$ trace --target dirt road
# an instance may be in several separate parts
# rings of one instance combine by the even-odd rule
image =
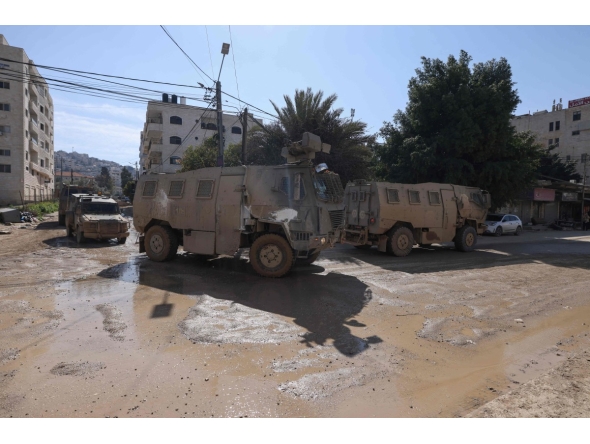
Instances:
[[[80,247],[57,226],[55,217],[32,228],[5,227],[13,233],[0,236],[0,417],[241,417],[374,417],[535,416],[590,416],[588,403],[574,402],[590,393],[589,327],[590,237],[580,232],[543,232],[497,238],[480,237],[478,251],[466,255],[446,246],[416,248],[407,258],[393,258],[373,250],[359,250],[342,245],[323,254],[315,264],[296,268],[290,276],[276,281],[256,276],[244,256],[206,261],[180,253],[172,263],[158,264],[137,253],[135,232],[126,244],[89,242]]]

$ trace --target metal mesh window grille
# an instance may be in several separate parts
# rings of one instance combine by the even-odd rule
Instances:
[[[212,180],[200,180],[198,184],[197,191],[197,196],[195,197],[204,198],[209,198],[212,196],[214,181]]]
[[[315,186],[318,198],[325,201],[337,202],[341,202],[344,195],[344,190],[339,175],[334,173],[323,173],[315,176],[314,181],[314,186]]]
[[[184,185],[184,181],[171,181],[170,186],[169,193],[169,197],[181,197],[183,192]]]
[[[387,189],[387,195],[388,203],[398,203],[400,202],[399,195],[399,191],[396,189]]]
[[[146,181],[144,184],[143,192],[142,196],[147,197],[151,197],[155,196],[155,192],[157,184],[157,181]]]
[[[440,205],[440,194],[437,192],[430,191],[429,194],[429,198],[431,206],[432,205]]]
[[[409,190],[409,202],[412,204],[419,204],[420,202],[420,195],[419,191],[411,190]]]

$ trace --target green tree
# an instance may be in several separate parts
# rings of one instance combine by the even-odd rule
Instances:
[[[315,93],[308,87],[306,90],[296,90],[293,98],[284,94],[285,105],[281,107],[271,101],[273,107],[279,118],[279,125],[275,126],[276,130],[280,129],[275,139],[296,141],[300,140],[303,132],[310,132],[319,136],[323,142],[331,145],[331,154],[317,153],[315,163],[327,163],[331,170],[339,174],[344,184],[350,180],[364,178],[370,178],[372,172],[370,168],[372,153],[368,146],[374,141],[374,137],[366,133],[367,124],[359,120],[355,121],[342,117],[343,108],[333,108],[337,98],[336,93],[324,98],[324,94],[321,90]],[[277,148],[280,156],[280,149],[286,144],[283,143]]]
[[[123,194],[128,197],[131,201],[133,201],[135,192],[136,185],[136,181],[134,180],[129,180],[125,185],[123,188]]]
[[[573,162],[568,162],[564,163],[557,153],[552,152],[558,147],[552,144],[546,151],[540,162],[538,169],[538,179],[545,180],[549,180],[554,179],[566,181],[573,180],[580,181],[583,177],[576,172],[576,164]]]
[[[242,165],[241,158],[241,144],[230,144],[224,152],[224,166],[237,166]]]
[[[124,188],[125,188],[125,186],[130,180],[134,180],[133,179],[132,175],[126,167],[123,167],[123,168],[120,175],[121,177],[121,187]]]
[[[101,167],[101,173],[95,177],[95,181],[98,187],[110,193],[112,193],[113,186],[114,182],[107,167]]]
[[[408,87],[408,102],[405,111],[397,110],[392,123],[385,122],[379,134],[386,140],[384,144],[375,148],[376,159],[373,169],[381,179],[399,182],[415,183],[428,181],[477,186],[491,193],[494,207],[500,207],[516,198],[535,181],[542,150],[531,135],[526,133],[517,134],[509,121],[520,100],[512,78],[511,68],[506,59],[492,60],[469,67],[472,59],[464,50],[458,60],[450,54],[446,63],[438,59],[422,58],[422,67],[416,70],[416,76],[410,79]]]
[[[186,150],[182,158],[181,163],[182,167],[180,172],[190,171],[202,168],[215,167],[216,165],[218,150],[218,145],[215,137],[211,137],[204,140],[203,144],[197,147],[189,146]]]

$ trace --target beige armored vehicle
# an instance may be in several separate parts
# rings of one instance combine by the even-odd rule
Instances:
[[[483,234],[485,227],[484,223],[491,201],[489,193],[476,188],[438,183],[404,184],[381,182],[356,181],[347,185],[345,191],[346,215],[346,226],[342,236],[342,242],[351,244],[360,248],[376,245],[379,251],[387,252],[396,256],[407,256],[415,244],[422,245],[453,241],[457,249],[465,252],[474,250],[478,234]]]
[[[93,186],[66,185],[63,185],[60,192],[59,196],[58,217],[58,225],[65,226],[66,213],[69,204],[70,196],[76,194],[89,193],[93,193]]]
[[[283,156],[287,158],[287,164],[278,166],[250,166],[205,168],[183,173],[142,175],[137,184],[134,200],[134,225],[140,236],[140,252],[145,251],[150,259],[158,262],[174,259],[179,245],[187,252],[210,256],[233,255],[241,248],[249,248],[250,262],[257,273],[266,277],[281,277],[290,271],[296,261],[310,263],[316,260],[322,250],[335,244],[339,239],[344,220],[343,188],[339,176],[326,170],[325,163],[315,168],[311,161],[317,152],[329,152],[330,146],[322,143],[319,137],[305,132],[302,141],[283,149]]]
[[[125,243],[129,233],[129,222],[119,214],[119,209],[118,205],[114,199],[104,196],[89,194],[73,194],[69,196],[69,205],[65,217],[66,232],[68,237],[75,235],[78,243],[83,243],[86,238],[90,238],[99,240],[112,239],[117,239],[119,244]]]

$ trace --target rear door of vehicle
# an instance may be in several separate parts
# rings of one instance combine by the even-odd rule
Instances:
[[[228,169],[228,173],[221,175],[217,194],[216,207],[216,238],[215,249],[217,254],[234,254],[240,245],[241,225],[242,198],[244,182],[244,171],[237,172],[233,169]]]

